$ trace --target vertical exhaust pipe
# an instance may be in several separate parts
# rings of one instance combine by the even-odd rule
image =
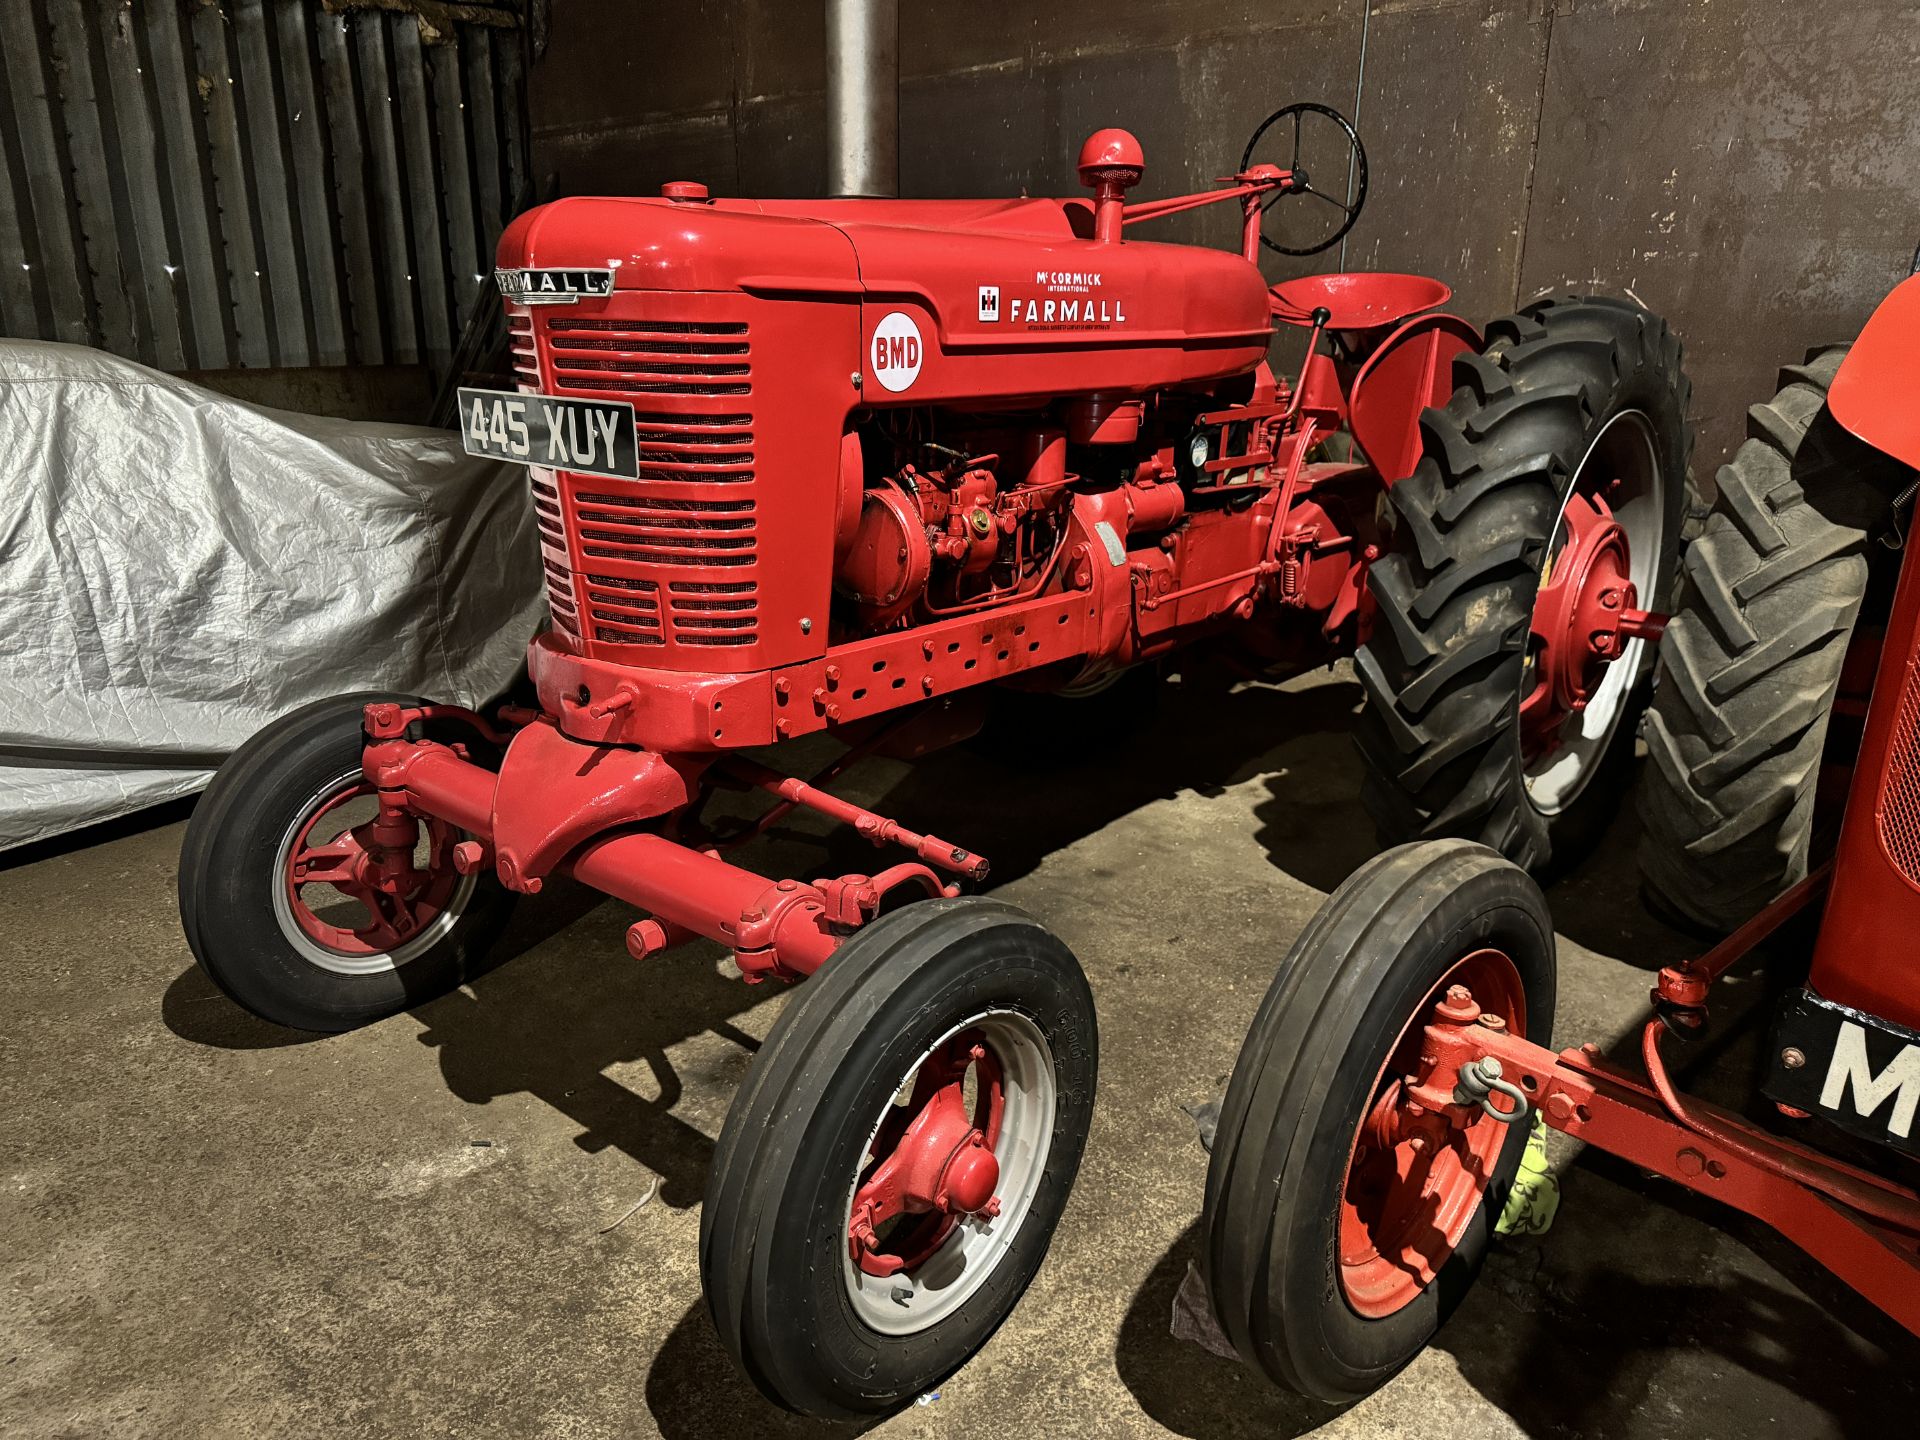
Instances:
[[[826,0],[827,82],[827,191],[832,196],[894,197],[898,191],[898,0]]]

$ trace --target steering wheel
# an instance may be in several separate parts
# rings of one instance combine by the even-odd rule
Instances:
[[[1368,170],[1365,150],[1351,121],[1332,107],[1310,102],[1296,102],[1273,113],[1252,133],[1239,166],[1243,173],[1252,166],[1255,150],[1269,130],[1282,120],[1291,120],[1291,160],[1283,167],[1291,172],[1296,184],[1277,189],[1260,204],[1263,213],[1262,244],[1279,253],[1298,257],[1323,251],[1340,241],[1351,230],[1365,203],[1368,187]],[[1307,116],[1321,116],[1334,125],[1348,146],[1350,200],[1343,202],[1326,191],[1316,188],[1301,165],[1303,122]],[[1264,214],[1284,197],[1306,197],[1329,209],[1329,222],[1337,218],[1339,227],[1314,243],[1301,247],[1280,244],[1265,232]]]

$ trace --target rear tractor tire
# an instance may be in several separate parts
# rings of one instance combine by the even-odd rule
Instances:
[[[1377,619],[1355,662],[1368,699],[1357,736],[1368,771],[1362,796],[1385,844],[1453,835],[1481,841],[1533,872],[1563,868],[1598,840],[1626,787],[1654,646],[1622,629],[1610,654],[1593,643],[1596,617],[1665,609],[1687,511],[1688,397],[1679,341],[1658,317],[1622,299],[1565,294],[1548,296],[1489,326],[1483,351],[1456,359],[1451,401],[1422,416],[1423,457],[1412,475],[1391,488],[1396,544],[1369,572]]]
[[[1450,839],[1400,847],[1369,861],[1330,896],[1283,961],[1240,1052],[1221,1111],[1208,1171],[1203,1223],[1206,1285],[1216,1319],[1244,1362],[1275,1383],[1328,1404],[1348,1404],[1384,1384],[1426,1345],[1477,1276],[1526,1144],[1529,1126],[1481,1117],[1436,1139],[1403,1096],[1404,1076],[1418,1072],[1423,1030],[1450,986],[1465,985],[1482,1011],[1501,1016],[1511,1033],[1546,1044],[1555,1007],[1554,940],[1544,898],[1527,874],[1481,845]]]
[[[766,1397],[790,1409],[827,1420],[869,1420],[911,1403],[969,1360],[1010,1314],[1042,1263],[1077,1172],[1091,1119],[1097,1059],[1096,1019],[1087,982],[1070,950],[1029,916],[998,900],[970,897],[913,903],[861,927],[795,995],[758,1052],[724,1125],[709,1175],[701,1220],[700,1263],[708,1307],[725,1346]]]
[[[1662,642],[1658,686],[1646,726],[1649,755],[1637,796],[1644,827],[1639,863],[1650,908],[1690,928],[1728,932],[1808,873],[1816,842],[1815,796],[1849,644],[1872,578],[1871,557],[1891,554],[1868,543],[1909,472],[1846,433],[1826,410],[1826,395],[1848,347],[1828,347],[1782,373],[1777,395],[1749,411],[1748,438],[1718,474],[1718,495],[1702,536],[1688,550],[1679,600]]]

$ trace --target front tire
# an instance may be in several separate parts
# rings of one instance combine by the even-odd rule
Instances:
[[[1356,736],[1368,770],[1362,796],[1384,844],[1452,835],[1478,840],[1534,872],[1571,861],[1597,840],[1624,792],[1653,647],[1633,638],[1577,705],[1540,694],[1546,653],[1536,611],[1545,572],[1561,563],[1580,513],[1613,520],[1624,534],[1638,607],[1658,611],[1671,590],[1686,507],[1690,437],[1683,421],[1690,391],[1678,341],[1660,319],[1635,304],[1600,296],[1554,295],[1488,327],[1485,350],[1456,359],[1452,400],[1422,416],[1423,457],[1414,474],[1391,488],[1398,548],[1373,566],[1368,581],[1378,617],[1355,662],[1368,701]]]
[[[1024,913],[999,901],[972,897],[912,904],[863,926],[795,996],[756,1056],[717,1145],[701,1219],[700,1260],[708,1306],[726,1348],[769,1400],[828,1420],[872,1418],[906,1405],[971,1359],[1009,1314],[1040,1266],[1076,1175],[1091,1116],[1096,1067],[1096,1022],[1086,979],[1068,948]]]
[[[231,998],[262,1019],[292,1028],[327,1033],[354,1029],[435,997],[468,980],[506,920],[514,898],[489,875],[460,876],[451,867],[451,848],[465,834],[439,821],[419,822],[415,858],[419,881],[403,896],[355,899],[359,886],[343,878],[344,889],[314,877],[353,860],[354,830],[378,808],[361,772],[363,707],[381,701],[418,706],[418,700],[378,692],[331,697],[283,716],[254,735],[223,764],[190,818],[179,862],[178,893],[183,930],[200,967]]]
[[[1206,1285],[1216,1318],[1245,1363],[1275,1383],[1326,1403],[1345,1404],[1376,1390],[1415,1356],[1457,1305],[1481,1266],[1528,1135],[1525,1123],[1502,1127],[1483,1117],[1421,1154],[1412,1138],[1388,1147],[1368,1135],[1383,1107],[1393,1104],[1402,1075],[1416,1071],[1424,1018],[1451,984],[1466,984],[1483,1010],[1502,1016],[1511,1032],[1545,1045],[1550,1038],[1555,1002],[1553,931],[1541,892],[1523,871],[1476,843],[1452,840],[1399,847],[1357,870],[1324,904],[1283,961],[1242,1047],[1222,1107],[1208,1171],[1204,1216]]]

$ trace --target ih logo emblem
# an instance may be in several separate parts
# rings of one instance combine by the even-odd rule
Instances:
[[[978,287],[978,319],[982,322],[997,322],[1000,318],[1000,287],[983,285]]]
[[[872,373],[882,387],[893,393],[905,392],[915,381],[920,371],[923,356],[921,335],[913,318],[904,312],[894,311],[884,316],[876,327],[870,348]]]

